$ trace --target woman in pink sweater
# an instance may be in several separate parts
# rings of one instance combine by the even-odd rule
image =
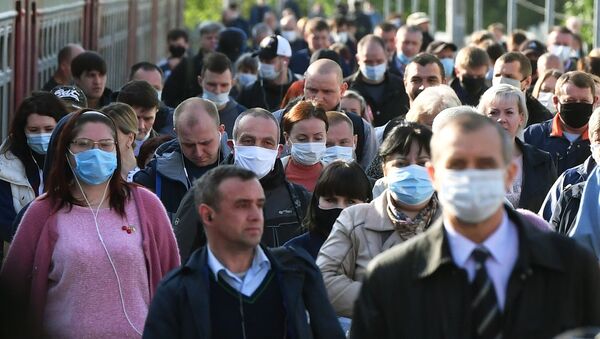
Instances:
[[[58,138],[53,166],[47,186],[48,193],[35,200],[27,210],[17,231],[0,275],[1,289],[10,297],[8,301],[10,337],[55,337],[68,338],[91,337],[101,338],[116,337],[121,338],[140,337],[150,302],[158,282],[166,273],[180,264],[176,242],[166,213],[159,200],[149,191],[125,182],[119,174],[121,164],[118,151],[116,128],[112,120],[102,113],[88,110],[73,115],[62,130]]]

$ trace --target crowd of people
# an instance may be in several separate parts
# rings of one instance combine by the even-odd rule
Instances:
[[[199,49],[193,52],[187,30],[174,28],[167,34],[168,57],[158,64],[141,60],[131,67],[128,82],[115,91],[106,87],[110,67],[100,54],[70,43],[60,51],[54,76],[17,105],[8,136],[0,147],[0,234],[3,245],[0,275],[0,336],[8,338],[348,338],[506,338],[593,337],[600,332],[600,168],[600,49],[586,50],[575,17],[548,32],[545,43],[520,29],[507,34],[498,22],[462,41],[434,40],[424,11],[382,19],[367,2],[340,3],[329,18],[317,4],[305,17],[294,0],[286,1],[280,14],[258,0],[245,19],[237,2],[229,2],[220,22],[206,21],[198,25]]]

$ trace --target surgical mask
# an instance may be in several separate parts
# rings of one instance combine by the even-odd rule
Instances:
[[[271,149],[255,146],[242,146],[234,145],[234,164],[240,167],[254,172],[260,180],[273,170],[276,159],[278,155],[278,149]]]
[[[348,41],[348,33],[346,32],[339,32],[335,34],[334,37],[335,42],[338,42],[344,44]]]
[[[413,59],[407,56],[402,53],[397,53],[396,57],[399,62],[404,65],[407,65]]]
[[[46,154],[52,133],[41,133],[37,134],[26,134],[27,143],[30,148],[35,152],[39,154]]]
[[[246,73],[238,73],[237,76],[237,80],[240,85],[245,88],[247,88],[251,86],[255,83],[257,79],[257,75],[256,74]]]
[[[553,99],[554,94],[550,92],[545,92],[541,91],[543,92],[539,92],[537,100],[549,110],[554,114],[555,112],[556,114],[556,109],[553,104],[552,97]]]
[[[172,57],[178,58],[182,57],[185,53],[186,52],[186,48],[182,46],[176,45],[170,45],[169,47],[169,51]]]
[[[510,85],[520,90],[521,90],[521,82],[518,80],[506,77],[500,76],[502,77],[495,77],[491,80],[493,85],[506,84]]]
[[[316,227],[320,230],[322,230],[325,235],[329,235],[334,224],[337,219],[342,212],[342,208],[321,209],[318,205],[315,209],[315,219]]]
[[[469,93],[474,95],[480,92],[483,88],[485,84],[485,78],[480,77],[476,77],[465,75],[462,78],[461,82],[461,86]]]
[[[353,147],[343,146],[333,146],[331,147],[327,147],[322,159],[325,164],[329,164],[336,160],[341,160],[347,163],[353,162],[354,158],[354,151]]]
[[[370,66],[363,63],[361,63],[360,66],[360,70],[363,76],[372,81],[380,81],[384,79],[385,73],[387,69],[387,65],[388,64],[384,63],[374,66]]]
[[[289,31],[281,31],[281,35],[287,40],[291,43],[297,40],[297,32],[293,30]]]
[[[117,168],[117,157],[115,152],[108,152],[97,148],[93,148],[76,154],[71,153],[75,160],[76,164],[73,170],[78,179],[79,179],[90,185],[97,185],[105,182],[109,180]]]
[[[452,76],[454,71],[454,59],[452,58],[443,58],[439,60],[442,64],[444,68],[445,77],[448,78]]]
[[[259,67],[258,70],[261,77],[268,80],[272,80],[278,77],[280,72],[276,71],[274,65],[262,63],[259,63]]]
[[[229,100],[229,91],[217,94],[206,90],[203,90],[202,98],[206,100],[212,101],[216,106],[220,107],[226,105]]]
[[[314,142],[310,143],[293,143],[291,147],[291,155],[294,160],[299,163],[303,165],[310,166],[315,164],[319,162],[322,158],[326,150],[326,144],[322,142]]]
[[[560,104],[560,116],[565,124],[573,128],[580,128],[586,125],[589,121],[589,119],[593,111],[593,104],[581,102],[570,102],[568,103]]]
[[[591,143],[590,146],[592,158],[593,158],[597,165],[600,164],[600,144],[595,143]]]
[[[557,56],[564,62],[570,57],[571,53],[572,50],[570,46],[560,45],[554,45],[549,47],[549,52]]]
[[[438,192],[438,197],[444,209],[463,222],[474,224],[479,223],[486,220],[495,213],[502,204],[505,196],[505,171],[502,169],[495,169],[483,170],[477,169],[455,170],[445,169],[435,173],[442,185]]]
[[[422,204],[428,201],[432,196],[434,192],[434,189],[426,169],[425,167],[417,165],[409,165],[409,166],[398,168],[395,167],[389,170],[386,176],[386,180],[388,188],[391,192],[394,199],[406,205],[414,206]]]

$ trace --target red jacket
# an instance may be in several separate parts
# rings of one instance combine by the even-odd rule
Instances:
[[[28,326],[24,328],[17,328],[18,332],[27,331],[27,337],[39,337],[42,333],[42,323],[48,287],[48,275],[51,264],[51,259],[58,236],[57,231],[56,214],[52,213],[52,203],[43,195],[35,200],[28,208],[14,238],[0,274],[0,281],[5,293],[16,303],[10,310],[12,319],[26,322]],[[145,188],[133,186],[131,190],[131,196],[134,200],[138,211],[143,238],[142,245],[147,265],[150,293],[150,298],[154,295],[156,287],[164,275],[173,269],[180,266],[180,259],[175,238],[168,218],[163,206],[156,196]]]

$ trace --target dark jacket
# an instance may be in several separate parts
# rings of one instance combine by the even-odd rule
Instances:
[[[553,230],[558,233],[565,235],[569,235],[575,224],[576,217],[579,211],[586,182],[585,181],[570,185],[569,185],[561,192],[549,222]]]
[[[545,220],[550,222],[562,194],[568,188],[579,183],[586,181],[589,175],[596,165],[594,159],[590,156],[584,163],[575,167],[568,169],[559,176],[549,191],[540,209],[540,213]]]
[[[292,82],[300,79],[288,69],[288,83],[280,85],[275,84],[272,82],[259,77],[255,83],[251,86],[242,90],[237,100],[242,105],[249,108],[254,108],[258,107],[266,109],[272,112],[278,110],[283,99]]]
[[[109,105],[110,103],[114,102],[113,98],[113,94],[112,90],[106,87],[103,92],[102,96],[100,98],[98,103],[98,107],[95,109],[100,109],[105,106]]]
[[[478,106],[480,99],[483,94],[489,87],[485,86],[477,93],[473,95],[473,94],[469,93],[462,87],[458,78],[455,78],[450,81],[449,85],[455,92],[457,96],[463,105]]]
[[[310,194],[306,189],[299,185],[291,183],[286,180],[281,161],[277,159],[273,170],[260,180],[266,199],[264,206],[264,218],[265,229],[261,241],[264,246],[271,247],[281,246],[285,242],[301,233],[301,225],[307,210],[310,199]],[[182,199],[174,218],[173,226],[182,262],[185,262],[192,252],[205,244],[206,240],[203,230],[203,226],[200,220],[195,206],[193,191],[189,191]],[[221,164],[233,164],[233,153]]]
[[[531,211],[537,213],[542,205],[544,198],[557,178],[556,168],[550,156],[547,152],[541,151],[532,145],[526,144],[517,138],[516,140],[517,146],[523,154],[523,161],[521,193],[518,208],[523,208]]]
[[[324,234],[316,231],[309,231],[305,233],[290,240],[283,245],[287,247],[301,248],[311,255],[312,258],[316,261],[319,251],[322,246],[327,238]]]
[[[164,86],[161,99],[168,107],[176,107],[183,101],[189,98],[203,94],[202,93],[202,89],[197,80],[197,76],[201,74],[203,63],[203,59],[205,55],[201,50],[193,57],[184,57],[172,71],[170,75],[166,80]]]
[[[557,132],[557,125],[560,118],[557,114],[553,119],[540,123],[532,125],[526,128],[524,134],[524,138],[525,142],[549,153],[555,163],[559,174],[572,167],[582,164],[591,153],[589,139],[580,137],[572,143],[564,136],[562,132]]]
[[[549,120],[553,118],[553,114],[543,105],[535,98],[530,94],[526,92],[526,105],[528,113],[528,120],[526,126],[530,126],[530,125],[543,122]]]
[[[232,133],[234,124],[236,119],[240,114],[246,110],[246,107],[241,105],[230,96],[229,100],[223,109],[219,111],[220,123],[224,125],[227,134],[229,138],[232,138]]]
[[[311,54],[307,47],[298,51],[291,56],[289,63],[289,69],[293,72],[297,74],[304,74],[310,64]]]
[[[349,89],[356,91],[362,95],[373,112],[373,126],[377,127],[385,124],[392,119],[396,117],[405,115],[408,111],[409,101],[403,82],[402,78],[387,72],[383,83],[385,87],[383,94],[382,99],[376,102],[368,93],[366,89],[370,85],[366,83],[360,71],[357,72],[344,80],[349,84]]]
[[[158,110],[156,116],[153,126],[153,129],[162,135],[170,135],[175,136],[173,121],[173,117],[174,109],[165,105],[162,101]]]
[[[184,170],[183,165],[185,161],[177,138],[162,145],[157,149],[155,158],[151,160],[146,168],[136,173],[133,181],[153,191],[160,199],[170,217],[176,212],[182,199],[190,187],[190,183],[200,176],[194,177],[191,170],[187,168],[189,179]],[[220,159],[225,158],[228,154],[229,148],[221,146],[221,151]],[[218,165],[218,161],[213,165],[207,166],[197,169],[203,173]],[[194,165],[186,164],[186,167]]]
[[[351,338],[471,338],[470,301],[470,287],[466,272],[455,264],[451,254],[441,217],[428,231],[378,256],[371,264],[355,307]],[[551,232],[542,232],[511,210],[507,209],[508,218],[516,225],[519,239],[519,253],[507,285],[502,329],[504,338],[550,338],[566,330],[578,327],[600,325],[600,273],[596,259],[591,253],[572,240]]]
[[[218,334],[212,333],[210,328],[211,320],[209,279],[210,270],[208,264],[206,247],[194,252],[189,261],[180,268],[173,271],[166,276],[158,287],[150,307],[144,330],[143,338],[195,338],[200,339],[218,338]],[[332,307],[329,302],[320,272],[308,254],[291,249],[281,248],[271,250],[263,248],[271,264],[271,269],[274,270],[283,295],[283,301],[286,311],[287,326],[289,338],[303,339],[318,338],[344,338],[344,334],[338,322]]]

